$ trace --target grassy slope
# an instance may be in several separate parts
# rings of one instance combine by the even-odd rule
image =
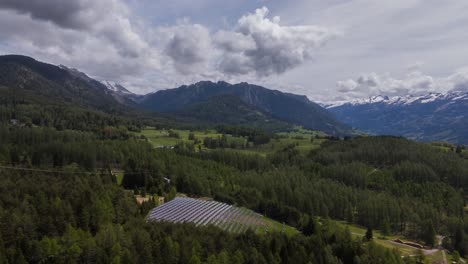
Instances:
[[[311,150],[319,147],[324,140],[322,139],[314,139],[312,142],[309,137],[304,139],[288,138],[282,138],[278,139],[273,139],[270,143],[245,149],[228,149],[231,151],[248,154],[258,154],[262,156],[266,156],[267,154],[271,154],[288,146],[292,144],[298,144],[297,149],[305,154]]]
[[[152,128],[148,128],[143,130],[136,135],[142,135],[146,137],[152,145],[156,147],[161,146],[171,146],[175,145],[180,142],[192,142],[188,138],[190,131],[188,130],[178,130],[174,129],[171,131],[177,132],[180,137],[178,138],[169,137],[168,130],[159,130]],[[207,137],[217,138],[220,134],[213,130],[208,130],[204,131],[193,131],[197,139],[202,140]]]

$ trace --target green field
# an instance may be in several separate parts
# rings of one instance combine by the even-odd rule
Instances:
[[[152,128],[147,128],[138,133],[135,134],[139,136],[142,135],[148,139],[148,140],[154,147],[173,146],[181,142],[194,142],[188,139],[188,138],[191,131],[187,130],[171,130],[179,134],[179,138],[171,137],[169,135],[169,130],[164,130],[166,129],[159,130]],[[193,131],[195,138],[200,139],[202,142],[204,138],[209,137],[216,138],[222,135],[213,130],[206,130],[204,131]]]
[[[297,137],[301,137],[308,138],[318,136],[322,137],[327,135],[324,132],[312,130],[304,129],[304,128],[300,126],[296,126],[295,128],[294,126],[294,131],[286,132],[279,132],[278,135],[282,136],[291,137],[289,138]]]
[[[295,148],[304,154],[308,153],[310,150],[314,149],[319,148],[321,143],[325,141],[324,139],[313,139],[311,142],[310,138],[306,139],[290,138],[279,138],[277,139],[272,139],[269,143],[244,149],[229,149],[227,150],[246,154],[257,154],[265,157],[267,154],[271,154],[285,148],[290,145],[294,144],[298,145]]]
[[[263,156],[273,153],[294,144],[301,153],[308,153],[310,150],[318,148],[325,139],[316,139],[316,136],[324,136],[324,133],[298,128],[293,132],[282,132],[277,134],[279,138],[272,139],[269,143],[256,146],[250,144],[245,148],[226,148],[226,150],[231,151],[248,154],[257,154]],[[184,130],[171,130],[178,134],[180,138],[170,137],[169,134],[169,130],[162,129],[160,130],[148,127],[139,133],[135,133],[136,136],[143,136],[155,147],[163,147],[174,146],[181,142],[189,142],[194,143],[194,141],[189,139],[189,134],[193,133],[196,139],[200,140],[200,143],[196,144],[196,148],[206,149],[203,145],[203,140],[206,138],[217,138],[223,135],[213,130],[194,131]],[[246,141],[246,139],[241,137],[233,137],[228,134],[228,142],[232,140],[241,141]]]
[[[124,171],[120,170],[116,170],[114,169],[113,171],[116,178],[117,184],[120,185],[122,184],[124,173]]]

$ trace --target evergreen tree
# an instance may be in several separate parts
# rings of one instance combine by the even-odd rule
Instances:
[[[424,242],[429,246],[434,247],[436,242],[436,232],[433,225],[432,221],[428,220],[425,224],[423,238],[424,238]]]
[[[382,228],[382,233],[385,237],[386,236],[390,235],[391,231],[391,229],[390,224],[388,219],[386,218],[383,223]]]
[[[365,238],[369,241],[373,239],[373,231],[371,227],[368,227],[365,234]]]

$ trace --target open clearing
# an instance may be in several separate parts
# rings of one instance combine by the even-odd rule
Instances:
[[[145,129],[143,129],[140,133],[136,133],[137,135],[141,135],[145,136],[148,140],[154,147],[173,146],[181,142],[194,142],[188,139],[190,132],[192,131],[186,130],[171,130],[179,135],[179,138],[171,137],[168,130],[162,129],[160,130],[149,127]],[[200,139],[202,142],[204,138],[209,137],[216,138],[222,135],[213,130],[206,130],[204,131],[193,131],[195,138]]]
[[[305,154],[314,149],[319,148],[321,143],[326,139],[316,138],[316,136],[323,136],[323,134],[315,131],[307,130],[298,127],[296,132],[282,132],[277,134],[278,138],[272,139],[269,143],[255,146],[250,143],[246,148],[225,148],[226,151],[231,151],[246,154],[255,154],[266,157],[266,155],[274,153],[289,146],[294,145],[296,149]],[[171,137],[168,130],[161,129],[160,130],[149,127],[134,135],[143,136],[156,148],[166,147],[171,147],[176,145],[181,142],[194,143],[197,151],[199,149],[208,150],[203,144],[203,140],[206,138],[218,138],[223,135],[213,130],[194,131],[184,130],[170,130],[173,132],[178,134],[178,137]],[[228,142],[232,140],[244,142],[246,143],[247,139],[240,137],[235,137],[227,135]],[[198,142],[189,139],[189,133],[193,133]]]

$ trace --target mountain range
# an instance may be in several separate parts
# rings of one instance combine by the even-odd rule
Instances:
[[[355,128],[371,134],[385,135],[396,135],[422,141],[445,141],[460,144],[468,144],[468,91],[451,91],[446,93],[429,93],[424,95],[414,96],[410,95],[406,96],[374,96],[345,103],[334,104],[326,106],[328,110],[335,114],[340,121],[348,124]]]
[[[61,65],[57,66],[37,61],[29,57],[17,55],[0,56],[0,93],[2,101],[16,105],[20,102],[21,107],[14,111],[9,107],[6,115],[14,116],[21,111],[30,115],[39,115],[27,105],[38,105],[49,106],[58,105],[101,112],[112,115],[135,117],[139,116],[173,124],[179,123],[200,126],[211,126],[219,124],[241,125],[259,127],[274,131],[289,130],[298,125],[309,129],[320,130],[332,135],[351,135],[356,130],[378,135],[395,135],[423,141],[445,141],[458,144],[468,144],[468,91],[453,91],[446,93],[431,93],[420,96],[375,96],[354,101],[328,105],[323,107],[311,101],[305,96],[282,92],[247,83],[230,84],[226,82],[215,82],[205,81],[143,95],[134,94],[123,86],[112,81],[99,81],[78,70]]]
[[[17,55],[0,56],[0,92],[7,97],[14,97],[10,101],[20,101],[27,104],[52,105],[63,105],[100,111],[110,114],[126,115],[130,113],[138,113],[162,117],[169,120],[176,120],[197,125],[208,125],[227,124],[253,126],[271,130],[286,130],[298,125],[311,129],[319,130],[334,135],[344,135],[352,132],[348,126],[340,122],[329,112],[317,104],[310,101],[304,96],[281,92],[246,83],[232,84],[224,82],[212,82],[206,81],[177,88],[159,91],[145,95],[136,95],[121,85],[111,81],[99,81],[92,78],[76,69],[61,65],[57,66],[41,62],[29,57]]]

